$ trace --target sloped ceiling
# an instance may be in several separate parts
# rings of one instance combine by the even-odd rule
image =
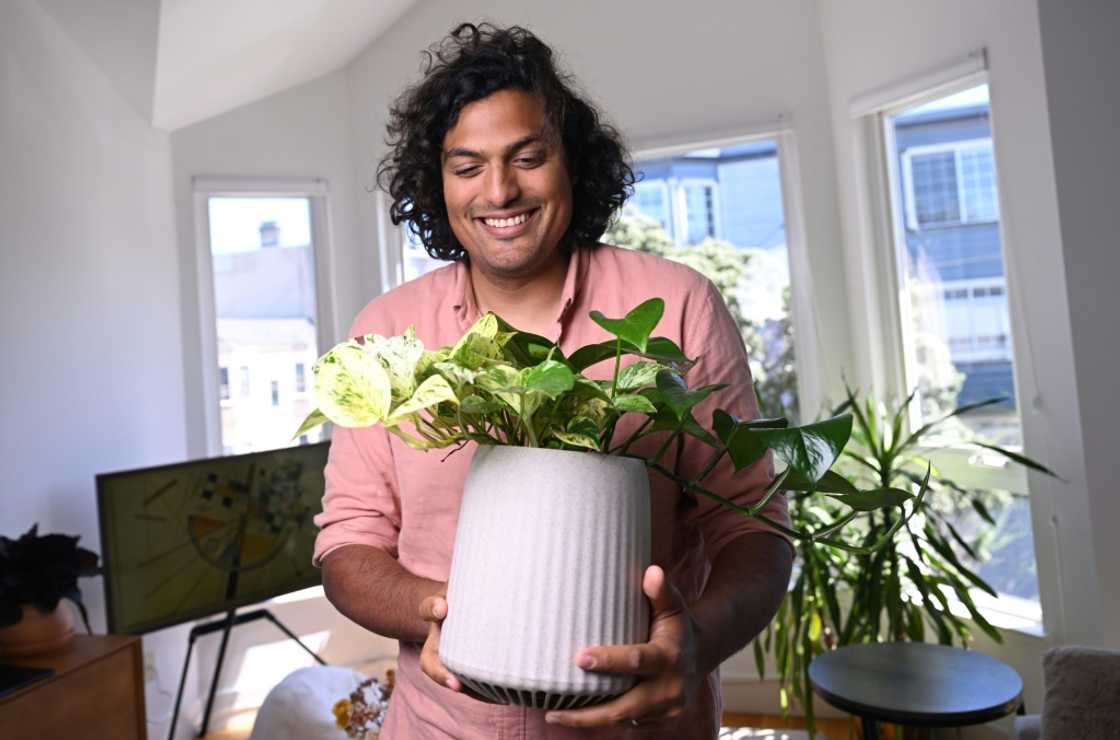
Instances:
[[[306,82],[346,66],[418,0],[38,0],[40,4],[102,70],[143,116],[160,128],[173,131]]]

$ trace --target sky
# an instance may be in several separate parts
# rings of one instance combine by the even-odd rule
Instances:
[[[212,254],[221,254],[260,249],[260,227],[263,222],[274,221],[280,229],[280,246],[302,246],[310,243],[310,227],[309,202],[307,198],[214,197],[209,200],[209,210]]]

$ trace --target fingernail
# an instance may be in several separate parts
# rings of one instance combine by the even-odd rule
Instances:
[[[584,669],[591,669],[595,667],[596,663],[595,659],[589,655],[583,655],[578,659],[577,664],[580,667]]]
[[[558,716],[552,713],[547,713],[545,716],[546,723],[555,724],[558,720]]]

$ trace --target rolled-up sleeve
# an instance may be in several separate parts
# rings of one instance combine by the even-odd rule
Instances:
[[[313,519],[320,530],[315,543],[313,562],[317,567],[327,554],[345,545],[358,544],[376,547],[397,557],[397,544],[401,521],[399,492],[394,471],[393,454],[388,433],[381,427],[350,429],[336,426],[333,433],[325,474],[325,491],[322,503],[324,510]]]
[[[759,412],[746,352],[739,330],[715,287],[707,282],[705,298],[686,331],[682,348],[688,356],[700,358],[687,375],[690,389],[710,384],[726,384],[725,388],[715,392],[695,409],[695,417],[702,426],[711,429],[713,411],[719,408],[743,420],[758,418]],[[703,496],[696,496],[697,505],[689,512],[688,522],[701,530],[709,562],[713,562],[726,544],[744,534],[766,532],[785,537],[758,518],[748,517]],[[726,455],[703,482],[704,487],[741,506],[753,506],[762,499],[773,476],[773,457],[769,453],[738,473]],[[685,436],[678,462],[678,473],[689,480],[696,480],[714,453],[711,447],[690,436]],[[778,492],[760,513],[784,526],[790,525],[785,493]]]

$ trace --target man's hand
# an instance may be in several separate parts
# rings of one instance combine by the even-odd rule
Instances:
[[[420,665],[424,673],[441,685],[454,691],[462,691],[462,684],[441,662],[438,653],[442,621],[447,617],[448,605],[446,598],[446,585],[437,594],[426,598],[420,604],[420,617],[429,624],[428,635],[421,650]]]
[[[614,700],[588,709],[548,712],[545,721],[572,727],[588,727],[623,724],[663,723],[670,728],[694,696],[705,676],[700,673],[699,661],[698,628],[680,594],[668,581],[662,568],[651,565],[644,574],[643,590],[653,606],[649,641],[643,644],[584,648],[576,655],[576,662],[581,668],[598,672],[633,674],[642,677],[634,688]]]

